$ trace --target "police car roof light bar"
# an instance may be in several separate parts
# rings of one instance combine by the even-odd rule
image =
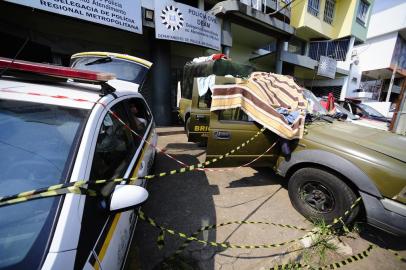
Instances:
[[[15,60],[0,57],[0,69],[4,69],[16,71],[29,72],[41,75],[49,76],[67,79],[72,79],[87,82],[99,83],[103,83],[113,79],[115,79],[115,74],[89,71],[75,69],[71,68],[31,62],[27,61]]]

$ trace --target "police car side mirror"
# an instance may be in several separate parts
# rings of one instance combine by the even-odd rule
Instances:
[[[144,188],[139,186],[133,185],[117,185],[110,198],[110,211],[122,211],[130,209],[135,207],[139,205],[145,201],[148,197],[148,191]]]

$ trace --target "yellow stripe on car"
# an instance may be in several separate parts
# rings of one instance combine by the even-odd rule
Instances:
[[[103,243],[102,248],[99,254],[97,255],[100,262],[102,262],[106,253],[108,247],[110,243],[110,241],[115,231],[118,222],[121,215],[121,213],[119,213],[114,216],[114,219],[106,238]],[[148,149],[148,144],[144,144],[143,150],[142,151],[140,155],[140,158],[135,168],[132,173],[132,178],[137,177],[137,174],[142,163],[144,156]],[[94,268],[98,270],[99,268],[97,261],[96,261],[93,266]],[[148,137],[148,142],[152,135],[153,131],[152,133],[150,130],[150,133]],[[134,184],[134,181],[131,181],[132,184]]]

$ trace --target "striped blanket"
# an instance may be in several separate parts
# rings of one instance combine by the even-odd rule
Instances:
[[[211,88],[213,93],[212,98],[211,111],[221,110],[235,108],[240,108],[249,116],[262,125],[285,139],[295,139],[302,138],[304,129],[305,111],[307,106],[307,102],[303,95],[303,90],[294,81],[290,76],[260,72],[255,72],[250,75],[248,79],[238,79],[236,84],[222,85],[215,85]],[[288,124],[284,116],[278,113],[277,109],[282,107],[292,111],[298,111],[299,115],[292,124]]]

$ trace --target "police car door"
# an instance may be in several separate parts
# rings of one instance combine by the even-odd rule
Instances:
[[[75,265],[75,269],[120,269],[125,259],[132,235],[135,219],[134,210],[116,213],[110,212],[108,206],[108,196],[115,189],[115,184],[106,184],[108,185],[91,187],[95,189],[105,196],[105,200],[101,197],[87,197],[85,202],[84,211]],[[132,177],[134,164],[133,160],[137,160],[136,153],[136,146],[131,133],[117,118],[110,114],[106,107],[99,121],[97,131],[94,137],[94,154],[89,163],[90,168],[90,180],[105,179],[112,179],[124,177]],[[128,112],[123,101],[108,107],[121,119],[129,125]]]
[[[239,108],[230,109],[211,112],[210,117],[210,123],[207,150],[206,160],[210,160],[226,153],[250,139],[261,129],[261,126],[255,122]],[[276,161],[278,152],[277,147],[273,147],[271,151],[265,152],[278,138],[273,132],[266,131],[258,136],[243,147],[226,158],[213,164],[215,167],[226,166],[238,166],[252,161],[262,154],[265,154],[254,163],[249,165],[260,166],[272,166]]]

